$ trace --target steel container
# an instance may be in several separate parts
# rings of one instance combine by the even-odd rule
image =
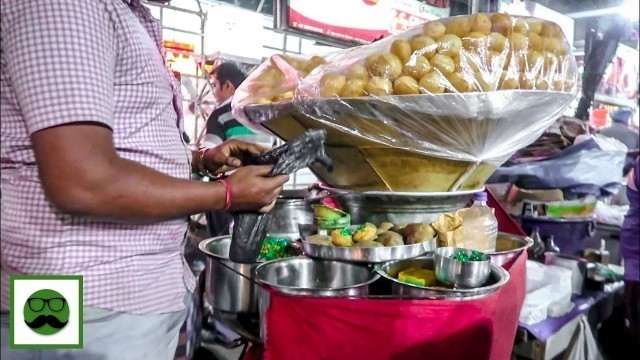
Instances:
[[[231,241],[231,236],[222,236],[204,240],[199,245],[200,250],[208,256],[205,271],[205,289],[204,293],[205,299],[215,310],[233,313],[254,313],[258,311],[257,286],[250,280],[254,270],[258,264],[248,264],[236,263],[229,260],[229,249]]]
[[[269,234],[281,236],[293,239],[299,239],[299,224],[313,224],[313,211],[305,199],[307,192],[306,188],[302,189],[291,189],[283,190],[278,198],[274,207],[270,212],[271,218],[271,222],[269,228]]]
[[[490,275],[490,264],[491,258],[487,255],[483,255],[484,260],[478,261],[461,261],[451,258],[454,254],[462,253],[466,253],[470,254],[472,250],[452,247],[442,247],[436,249],[434,253],[435,269],[436,278],[441,282],[455,286],[457,288],[475,288],[483,286],[486,282]]]
[[[268,288],[272,291],[291,296],[316,297],[363,297],[369,294],[369,285],[381,277],[365,266],[335,261],[317,260],[304,257],[295,257],[286,259],[277,260],[261,264],[255,270],[254,280],[263,287]],[[259,292],[260,306],[261,338],[266,341],[266,315],[270,302],[270,296],[268,291],[261,288]]]
[[[341,247],[317,244],[306,241],[302,241],[302,247],[306,255],[312,257],[321,259],[360,263],[379,263],[396,260],[407,259],[421,256],[434,250],[436,246],[436,240],[433,239],[416,244],[387,247]]]
[[[387,221],[394,224],[411,223],[431,223],[436,221],[440,215],[456,211],[467,206],[474,194],[484,190],[484,188],[464,191],[444,192],[400,192],[378,191],[358,191],[338,189],[322,186],[316,187],[334,197],[347,213],[351,215],[352,223],[360,223],[369,222],[377,224]]]

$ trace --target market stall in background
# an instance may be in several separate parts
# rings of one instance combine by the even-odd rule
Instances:
[[[453,358],[504,359],[512,355],[532,359],[551,359],[559,354],[593,356],[593,331],[612,311],[597,307],[604,302],[610,308],[621,287],[620,255],[606,231],[614,233],[626,209],[615,200],[623,186],[623,176],[608,169],[623,165],[628,148],[592,132],[611,123],[608,113],[623,107],[637,109],[638,87],[637,18],[634,48],[617,43],[614,61],[604,70],[593,95],[582,86],[583,72],[593,72],[588,53],[599,38],[584,35],[594,28],[582,11],[568,12],[577,1],[565,0],[562,8],[549,1],[330,0],[208,1],[175,0],[169,5],[150,5],[165,26],[165,59],[182,78],[188,134],[196,147],[208,113],[215,107],[207,73],[222,61],[234,61],[250,74],[233,98],[234,115],[251,129],[278,137],[282,146],[250,162],[275,164],[278,172],[294,174],[269,215],[236,214],[233,235],[200,241],[193,271],[199,273],[204,330],[201,334],[195,306],[186,357],[192,357],[198,343],[215,350],[212,344],[245,345],[241,359],[295,359],[424,358],[425,354]],[[588,123],[575,118],[584,105],[589,98]],[[583,314],[593,307],[601,317],[589,323]]]

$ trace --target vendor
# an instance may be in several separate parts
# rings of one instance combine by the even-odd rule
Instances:
[[[632,130],[629,126],[629,122],[633,115],[633,111],[629,109],[623,108],[613,112],[610,116],[613,122],[613,124],[609,127],[600,131],[600,134],[612,138],[616,139],[626,145],[629,151],[640,149],[640,140],[638,132]],[[626,175],[631,168],[633,163],[633,159],[630,155],[627,159],[623,172]]]
[[[230,62],[224,62],[211,71],[211,80],[213,87],[213,94],[218,106],[211,114],[207,120],[206,125],[206,132],[200,144],[201,147],[212,147],[220,144],[229,139],[239,138],[247,142],[257,143],[264,135],[256,134],[242,124],[232,115],[231,102],[238,86],[246,79],[246,75],[234,64]],[[234,219],[229,213],[223,212],[206,212],[206,218],[209,235],[213,237],[223,235],[228,235],[230,225]]]
[[[627,194],[629,201],[629,210],[625,218],[620,235],[622,257],[624,261],[625,296],[626,304],[626,325],[633,337],[636,350],[640,349],[640,268],[640,159],[636,159],[634,165],[629,174],[627,184]]]
[[[213,88],[213,95],[218,105],[216,109],[211,113],[206,123],[206,132],[201,142],[201,146],[215,146],[229,139],[240,138],[249,142],[257,142],[252,139],[258,139],[261,135],[255,133],[240,123],[232,114],[231,103],[236,90],[241,83],[246,79],[246,75],[234,64],[230,62],[224,62],[211,71],[211,80]]]
[[[161,57],[162,28],[140,0],[64,1],[35,0],[31,1],[8,0],[2,2],[0,79],[2,128],[1,147],[2,220],[1,225],[1,354],[3,359],[61,358],[70,359],[173,359],[181,326],[186,316],[185,302],[195,288],[195,280],[183,257],[189,215],[209,211],[228,210],[265,212],[270,210],[288,176],[267,177],[271,166],[242,166],[240,159],[247,153],[262,153],[264,148],[235,140],[192,153],[184,146],[180,87]],[[83,349],[61,349],[37,350],[9,348],[9,275],[83,275]],[[189,180],[193,169],[211,175],[238,168],[225,182],[203,182]]]

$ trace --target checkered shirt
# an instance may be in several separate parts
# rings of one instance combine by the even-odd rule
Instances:
[[[118,155],[174,177],[186,179],[190,178],[190,154],[182,138],[183,124],[179,83],[165,66],[160,52],[162,31],[160,25],[138,0],[1,0],[1,54],[0,58],[1,122],[1,244],[3,309],[8,303],[8,274],[79,274],[84,276],[84,305],[137,314],[155,314],[183,309],[185,289],[194,290],[195,280],[182,255],[189,219],[183,218],[149,224],[135,225],[106,222],[61,212],[44,196],[29,135],[40,130],[63,124],[90,121],[101,123],[111,128]]]

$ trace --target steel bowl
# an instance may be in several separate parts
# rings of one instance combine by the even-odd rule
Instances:
[[[496,291],[502,286],[507,283],[510,277],[508,272],[499,266],[490,263],[490,274],[484,286],[472,289],[458,288],[450,288],[443,286],[431,286],[423,287],[402,282],[397,279],[399,272],[412,268],[419,268],[433,270],[435,269],[434,255],[432,254],[426,256],[412,259],[389,262],[382,265],[376,268],[376,272],[391,282],[392,295],[402,298],[428,299],[465,300],[474,299],[486,296]]]
[[[533,239],[516,235],[505,233],[499,233],[496,242],[496,250],[491,252],[484,252],[491,257],[491,263],[502,266],[520,255],[524,251],[526,251],[529,247],[533,245]]]
[[[367,295],[369,285],[380,277],[365,266],[341,262],[311,259],[306,257],[293,257],[264,263],[256,267],[254,279],[259,284],[270,288],[283,294],[297,296],[324,297],[355,297]]]
[[[491,258],[487,255],[483,254],[484,261],[461,261],[451,258],[452,255],[460,253],[466,253],[470,255],[472,250],[452,247],[442,247],[436,249],[434,255],[436,278],[443,283],[452,285],[457,288],[475,288],[483,286],[489,277],[491,271],[490,266]]]
[[[439,216],[445,213],[454,212],[466,206],[476,192],[484,191],[484,187],[474,190],[446,192],[400,192],[378,191],[356,191],[339,189],[318,185],[317,187],[335,198],[345,211],[349,213],[353,223],[360,223],[369,222],[377,224],[387,221],[394,224],[411,223],[431,223],[437,220]]]
[[[297,257],[268,262],[260,265],[255,270],[254,278],[260,286],[258,293],[259,298],[260,330],[261,340],[266,341],[267,337],[266,314],[269,307],[271,298],[269,292],[264,287],[280,293],[291,296],[320,297],[363,297],[368,295],[370,285],[381,277],[366,266],[334,261],[317,260],[304,257]]]
[[[387,247],[340,247],[317,244],[302,240],[302,247],[306,255],[314,258],[359,263],[379,263],[397,260],[407,259],[421,256],[434,250],[436,246],[436,239],[431,240],[416,244]]]

